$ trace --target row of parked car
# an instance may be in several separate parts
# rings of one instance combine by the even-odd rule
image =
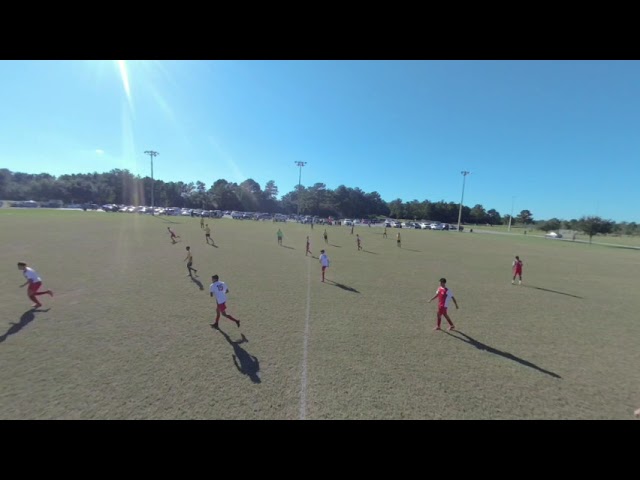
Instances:
[[[100,206],[93,204],[88,204],[83,206],[84,209],[91,209],[95,210],[100,208],[106,212],[119,212],[176,216],[210,217],[214,218],[223,216],[224,212],[217,210],[189,209],[185,208],[171,207],[166,208],[162,207],[134,206],[108,204]]]
[[[414,229],[437,230],[456,230],[456,226],[451,224],[446,223],[434,222],[415,222],[407,221],[403,222],[391,220],[387,220],[385,223],[385,227],[394,228],[410,228]],[[460,226],[460,231],[463,231],[464,226]]]

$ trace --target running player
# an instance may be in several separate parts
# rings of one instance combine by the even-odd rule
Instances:
[[[197,277],[197,270],[193,268],[192,267],[193,261],[193,257],[189,246],[186,247],[187,254],[186,259],[185,257],[184,261],[187,261],[188,275],[192,277],[191,271],[195,272],[195,273]]]
[[[34,302],[31,308],[40,308],[42,305],[36,297],[41,295],[48,294],[52,297],[53,293],[50,289],[39,293],[39,290],[42,285],[42,280],[38,273],[32,268],[27,266],[26,262],[17,262],[18,270],[22,270],[24,276],[27,280],[24,284],[20,285],[20,289],[28,284],[27,294],[30,300]]]
[[[226,312],[226,301],[227,299],[226,294],[230,292],[225,282],[221,282],[218,275],[212,275],[212,283],[210,286],[210,295],[212,298],[215,294],[217,304],[216,311],[216,317],[214,323],[211,325],[215,328],[219,328],[218,324],[220,316],[221,315],[236,323],[237,327],[240,328],[240,321],[236,319]]]

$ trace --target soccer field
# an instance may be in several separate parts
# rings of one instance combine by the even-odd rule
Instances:
[[[382,238],[382,228],[327,227],[328,245],[322,239],[323,226],[207,218],[216,247],[207,244],[198,219],[97,212],[0,209],[0,364],[0,419],[629,419],[640,405],[639,280],[640,251],[579,243],[551,241],[536,237],[401,229],[402,248],[396,247],[396,229],[388,229],[388,239]],[[433,332],[437,302],[427,304],[444,276],[461,309],[448,309],[458,331]],[[42,296],[43,310],[31,312],[22,274],[15,265],[23,259],[42,276],[44,289],[52,288],[55,297]],[[213,273],[229,285],[228,312],[242,321],[240,327],[221,317],[219,332],[211,328],[216,304],[207,292]],[[524,286],[511,285],[511,262],[516,254],[524,261]],[[190,245],[199,277],[192,281],[183,260]],[[318,255],[324,247],[332,263],[322,284]],[[169,242],[168,225],[182,238],[174,245]],[[313,255],[305,257],[305,236],[310,235]],[[283,247],[276,244],[278,227],[284,232]],[[361,235],[364,251],[357,251],[355,232]]]

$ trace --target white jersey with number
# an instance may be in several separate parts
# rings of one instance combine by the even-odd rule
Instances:
[[[24,277],[33,283],[42,281],[37,272],[33,269],[29,267],[25,267],[25,269],[23,272]]]
[[[216,298],[218,304],[226,303],[226,296],[227,286],[224,282],[220,281],[216,281],[210,285],[210,292],[214,294]]]

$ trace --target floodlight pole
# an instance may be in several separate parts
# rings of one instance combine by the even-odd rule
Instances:
[[[513,215],[514,206],[514,202],[515,196],[512,196],[512,205],[511,212],[509,220],[508,231],[509,232],[511,231],[511,227]]]
[[[154,201],[154,184],[153,163],[153,158],[158,155],[159,155],[159,153],[155,151],[150,150],[144,152],[145,154],[150,156],[151,164],[151,177],[152,181],[151,190],[151,199],[152,215],[154,215],[155,214],[154,209],[155,208]]]
[[[293,162],[299,167],[299,178],[298,189],[297,204],[298,202],[297,211],[298,220],[299,222],[300,210],[301,188],[301,173],[302,167],[306,165],[307,163],[308,162],[299,161],[295,161],[297,162]]]
[[[458,232],[460,232],[460,226],[461,220],[462,208],[464,196],[464,192],[466,176],[471,173],[468,171],[460,171],[463,176],[462,196],[459,209],[458,223],[457,228]]]

